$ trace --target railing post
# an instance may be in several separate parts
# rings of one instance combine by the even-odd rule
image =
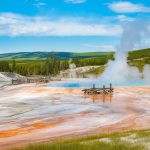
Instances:
[[[93,90],[95,88],[95,84],[93,84]]]
[[[105,85],[103,85],[103,93],[105,93]]]
[[[110,91],[112,88],[112,84],[110,82]]]

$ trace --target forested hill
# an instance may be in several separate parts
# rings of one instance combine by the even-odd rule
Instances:
[[[54,55],[54,52],[21,52],[17,53],[12,53],[0,54],[0,60],[13,60],[11,59],[20,60],[45,60],[50,58],[53,53]],[[111,56],[115,53],[113,52],[91,52],[79,53],[63,52],[55,52],[55,54],[58,60],[59,59],[79,58],[77,59],[82,58],[91,58],[102,57]],[[150,48],[146,49],[145,49],[134,51],[129,52],[129,59],[136,59],[141,58],[150,57]]]
[[[72,61],[77,67],[90,66],[98,65],[102,67],[103,65],[103,71],[104,69],[104,65],[106,65],[107,64],[109,60],[114,60],[113,52],[109,52],[103,53],[105,52],[77,53],[67,53],[59,52],[55,53],[49,52],[33,52],[35,53],[29,52],[31,53],[23,53],[1,54],[0,57],[0,72],[15,72],[21,75],[27,76],[38,75],[54,75],[58,74],[61,70],[65,70],[69,68],[69,58],[77,58],[72,60]],[[150,49],[146,49],[142,50],[129,52],[128,61],[129,66],[134,66],[138,67],[141,72],[146,64],[150,64]]]
[[[12,53],[0,54],[0,60],[13,60],[11,59],[20,60],[42,60],[49,59],[53,53],[54,54],[55,54],[57,58],[57,59],[61,59],[78,58],[88,58],[99,57],[112,56],[113,54],[113,52],[93,52],[79,53],[63,52],[54,52],[56,53],[52,52],[20,52],[18,53]]]

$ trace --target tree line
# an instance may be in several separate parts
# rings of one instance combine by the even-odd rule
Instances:
[[[41,61],[37,61],[23,62],[16,62],[14,59],[12,62],[8,61],[0,61],[0,72],[13,72],[26,76],[39,75],[43,75],[47,76],[50,75],[52,76],[58,74],[61,70],[65,70],[69,68],[68,60],[58,60],[55,55],[51,55],[50,59],[45,60]]]
[[[77,67],[90,66],[92,66],[99,65],[99,66],[107,64],[109,60],[114,60],[114,57],[112,56],[104,56],[106,57],[96,58],[90,58],[78,59],[74,59],[73,62]]]
[[[69,68],[69,60],[59,60],[57,59],[55,54],[52,54],[50,58],[46,60],[32,61],[27,62],[23,61],[21,62],[13,60],[11,62],[9,61],[0,61],[0,72],[14,72],[25,76],[40,75],[50,76],[57,75],[61,70],[65,70]],[[106,57],[98,58],[91,58],[77,59],[73,59],[72,62],[73,63],[78,67],[88,66],[101,65],[105,65],[108,61],[109,60],[114,58],[111,56],[104,56]]]

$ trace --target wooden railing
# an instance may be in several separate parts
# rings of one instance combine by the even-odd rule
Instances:
[[[83,94],[108,94],[113,93],[114,89],[113,90],[112,85],[110,82],[110,87],[105,87],[105,86],[104,84],[103,88],[96,88],[94,83],[93,85],[93,88],[87,89],[85,89],[81,90],[85,93]]]

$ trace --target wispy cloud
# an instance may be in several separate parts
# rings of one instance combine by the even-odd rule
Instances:
[[[150,12],[150,7],[147,7],[141,4],[136,4],[126,1],[118,1],[120,2],[115,2],[108,4],[108,7],[113,11],[119,13],[131,13],[146,12]]]
[[[4,35],[11,36],[118,36],[122,33],[122,29],[119,25],[104,23],[86,23],[86,19],[65,18],[65,17],[57,19],[53,19],[45,17],[39,16],[33,17],[29,17],[15,14],[7,13],[3,13],[5,14],[0,14],[0,36]]]
[[[45,3],[40,0],[35,0],[33,4],[35,7],[40,8],[46,5],[46,3]]]
[[[130,17],[123,15],[119,15],[116,17],[119,21],[123,22],[125,21],[132,22],[130,21],[135,21],[135,18]]]
[[[85,3],[87,1],[85,0],[65,0],[66,3],[70,3],[77,4]]]
[[[107,50],[111,51],[115,51],[115,46],[114,45],[106,44],[97,45],[93,44],[82,44],[82,46],[92,48],[97,48],[101,50],[102,51],[109,51]]]

